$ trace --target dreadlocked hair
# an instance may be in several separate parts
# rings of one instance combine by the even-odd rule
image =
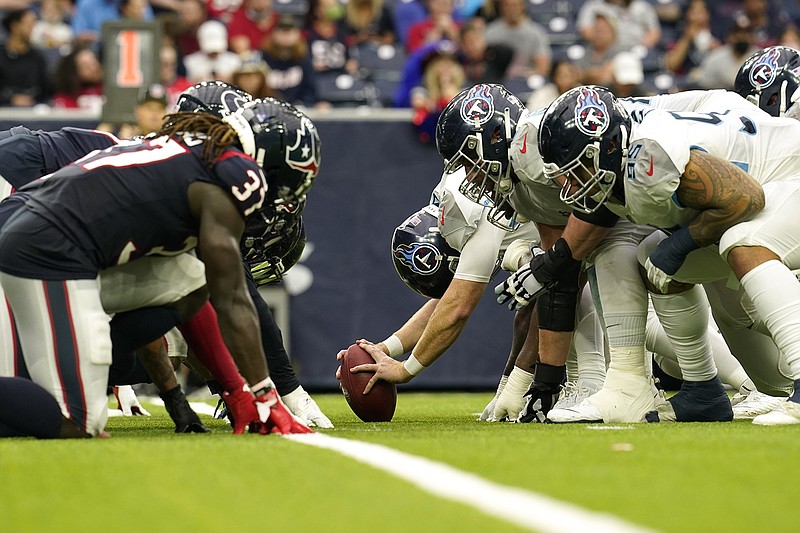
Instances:
[[[203,140],[202,160],[207,166],[211,167],[227,148],[239,142],[238,136],[234,130],[220,119],[207,113],[187,112],[177,112],[166,115],[162,127],[156,135],[160,136],[181,137],[187,134]]]

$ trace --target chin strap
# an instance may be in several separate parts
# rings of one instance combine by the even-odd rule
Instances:
[[[252,129],[247,121],[239,111],[222,117],[222,121],[229,125],[236,133],[242,146],[244,152],[249,156],[255,158],[255,144],[254,135]]]

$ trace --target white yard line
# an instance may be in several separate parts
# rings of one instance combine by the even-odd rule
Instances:
[[[332,450],[401,478],[434,495],[474,507],[485,513],[520,526],[542,532],[569,533],[588,531],[595,533],[644,533],[652,530],[630,523],[605,513],[593,512],[568,503],[521,489],[501,485],[444,464],[375,444],[314,433],[316,434],[290,435],[284,437],[296,442]]]

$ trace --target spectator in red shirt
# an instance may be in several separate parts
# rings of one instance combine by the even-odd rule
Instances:
[[[428,18],[411,26],[409,30],[406,44],[409,52],[415,51],[424,45],[436,42],[445,39],[458,43],[460,26],[453,18],[454,9],[452,0],[426,0],[429,14]]]
[[[230,23],[235,12],[239,10],[244,0],[207,0],[206,6],[208,11],[209,17],[220,21],[226,24]]]
[[[237,54],[242,54],[254,50],[263,50],[266,44],[266,40],[278,20],[279,14],[273,10],[273,0],[245,0],[243,4],[233,16],[228,26],[230,49]]]
[[[166,34],[172,37],[179,52],[179,56],[184,57],[199,51],[200,47],[197,36],[197,31],[202,23],[209,19],[208,14],[204,0],[181,0],[179,10],[176,18],[168,21],[166,25]]]
[[[53,107],[60,108],[83,109],[98,113],[101,109],[104,101],[103,90],[103,68],[93,50],[85,46],[79,46],[61,60],[57,66],[56,73],[56,91],[52,100]]]

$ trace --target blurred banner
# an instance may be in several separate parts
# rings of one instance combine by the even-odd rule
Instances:
[[[429,202],[431,191],[440,179],[443,164],[434,146],[420,144],[410,120],[336,119],[313,115],[322,139],[322,167],[309,197],[304,217],[308,238],[305,256],[289,273],[284,284],[289,293],[290,353],[302,384],[309,390],[334,389],[339,385],[333,376],[338,365],[334,355],[360,337],[379,342],[395,331],[424,303],[424,299],[407,288],[395,273],[390,252],[392,231],[409,215]],[[434,365],[403,388],[444,389],[495,389],[510,348],[513,313],[495,303],[492,288],[502,277],[489,284],[486,294],[455,345]],[[0,129],[22,123],[33,129],[57,129],[68,123],[48,121],[8,121],[0,118]],[[72,120],[70,126],[93,127],[97,122]]]

